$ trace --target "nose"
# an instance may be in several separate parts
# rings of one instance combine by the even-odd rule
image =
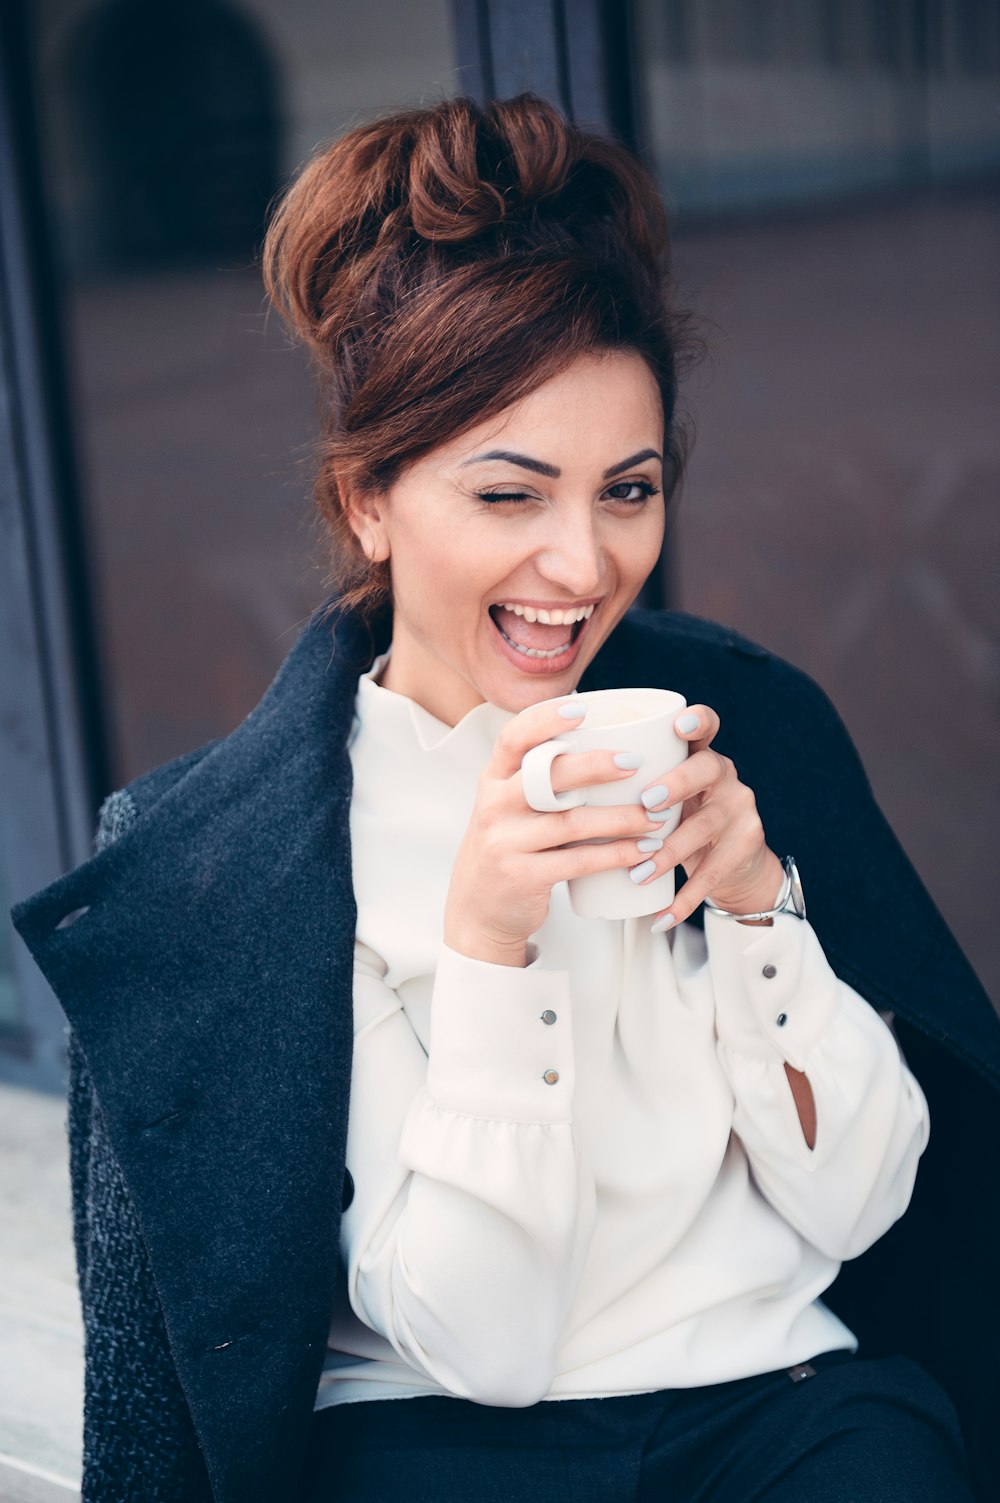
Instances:
[[[579,597],[600,593],[604,576],[604,551],[595,517],[588,508],[586,514],[569,516],[564,511],[554,520],[554,525],[537,559],[538,569],[545,579],[569,595]]]

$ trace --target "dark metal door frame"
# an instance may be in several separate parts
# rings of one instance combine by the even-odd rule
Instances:
[[[50,260],[51,241],[44,208],[35,108],[29,6],[10,2],[0,8],[0,836],[5,895],[13,903],[89,856],[97,802],[108,783],[95,637],[63,364],[57,281]],[[5,903],[0,922],[5,926],[19,1012],[17,1024],[0,1028],[0,1078],[56,1091],[64,1086],[64,1021],[59,1006],[13,930]]]
[[[528,89],[556,102],[573,121],[595,125],[612,133],[632,148],[636,143],[636,124],[633,113],[630,7],[625,0],[453,0],[458,60],[462,90],[481,100],[506,97]]]

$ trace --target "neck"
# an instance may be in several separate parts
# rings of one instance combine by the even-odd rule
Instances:
[[[436,656],[428,653],[405,632],[394,630],[389,661],[380,679],[381,686],[412,700],[434,717],[450,727],[455,725],[476,706],[484,702],[483,697],[469,682],[452,670]]]

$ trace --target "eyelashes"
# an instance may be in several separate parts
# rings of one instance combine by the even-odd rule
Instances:
[[[617,490],[637,490],[641,493],[637,496],[619,496],[611,495],[611,499],[625,504],[639,506],[661,492],[658,487],[646,480],[620,481],[610,488],[608,494]],[[479,499],[488,504],[494,504],[506,502],[519,503],[539,499],[529,493],[504,491],[506,492],[480,491],[475,493]]]
[[[653,496],[659,494],[659,488],[650,482],[643,480],[620,482],[609,489],[639,489],[642,494],[638,497],[615,497],[615,499],[635,504],[649,499]]]

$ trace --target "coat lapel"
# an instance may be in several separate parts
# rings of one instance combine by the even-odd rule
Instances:
[[[317,618],[303,633],[259,706],[108,848],[19,906],[14,920],[55,991],[79,1040],[145,1237],[179,1374],[219,1500],[281,1495],[282,1467],[300,1454],[322,1359],[335,1279],[352,1040],[351,985],[355,911],[351,885],[348,815],[351,783],[346,744],[359,672],[371,658],[371,640],[351,620],[322,625]],[[86,909],[69,927],[59,927],[66,914]]]

